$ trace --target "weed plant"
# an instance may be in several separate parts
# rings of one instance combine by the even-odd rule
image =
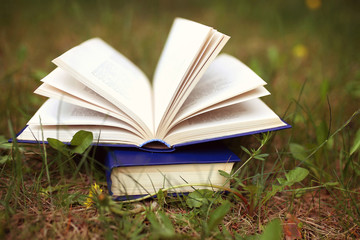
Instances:
[[[359,66],[360,18],[358,11],[360,4],[356,1],[323,1],[319,0],[267,1],[104,1],[3,1],[0,12],[0,113],[0,239],[48,238],[69,239],[166,239],[171,238],[212,239],[360,239],[360,129],[360,70]],[[15,140],[11,145],[7,140],[19,132],[45,99],[32,93],[40,84],[39,80],[54,68],[50,61],[69,48],[91,37],[99,36],[132,60],[151,78],[173,19],[178,16],[188,18],[213,26],[232,37],[224,50],[245,62],[265,80],[272,95],[263,99],[291,125],[292,129],[269,134],[227,140],[226,144],[244,160],[229,174],[219,172],[231,182],[231,189],[212,186],[215,191],[197,190],[186,196],[169,197],[164,189],[159,191],[156,198],[148,197],[140,201],[117,202],[108,197],[102,160],[96,157],[97,149],[89,146],[88,133],[79,133],[72,146],[65,146],[53,139],[51,146],[18,144]]]

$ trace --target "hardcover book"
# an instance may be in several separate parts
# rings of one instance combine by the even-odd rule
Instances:
[[[106,176],[108,184],[109,193],[119,200],[135,198],[150,194],[156,194],[160,189],[169,193],[178,193],[191,192],[197,189],[207,188],[213,190],[222,190],[214,188],[214,186],[220,186],[229,187],[229,181],[224,177],[219,174],[219,170],[230,173],[235,163],[241,160],[220,141],[186,146],[179,148],[173,152],[154,152],[144,151],[134,148],[109,148],[106,153],[106,164],[107,169]]]
[[[169,148],[243,135],[286,128],[290,126],[283,121],[259,98],[270,93],[263,87],[267,83],[235,57],[225,54],[218,54],[230,37],[208,26],[177,17],[174,22],[159,60],[151,83],[142,71],[123,55],[99,38],[90,39],[66,52],[52,61],[57,67],[42,80],[42,85],[34,92],[49,98],[28,122],[26,127],[17,137],[18,142],[46,142],[46,138],[55,138],[67,143],[78,130],[85,130],[93,132],[94,142],[100,145],[119,146],[132,146],[148,148]]]

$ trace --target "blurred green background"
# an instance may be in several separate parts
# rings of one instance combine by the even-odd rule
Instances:
[[[10,137],[10,122],[15,132],[21,130],[45,99],[32,93],[40,84],[39,80],[52,70],[54,66],[51,61],[63,52],[89,38],[100,37],[110,44],[134,62],[151,78],[172,23],[175,17],[183,17],[211,26],[232,37],[223,51],[232,54],[247,64],[265,80],[272,95],[263,99],[278,113],[293,125],[292,137],[302,142],[311,140],[327,134],[330,124],[335,130],[359,108],[360,92],[359,46],[360,40],[360,2],[355,0],[351,1],[332,1],[310,0],[282,1],[278,0],[270,1],[261,0],[257,1],[179,1],[93,1],[26,1],[2,1],[0,11],[0,82],[2,91],[0,95],[0,135]]]
[[[142,69],[151,79],[174,18],[183,17],[211,26],[232,37],[222,51],[233,55],[248,65],[265,80],[272,95],[262,98],[268,105],[294,127],[277,133],[260,152],[269,154],[265,162],[243,153],[244,165],[232,189],[240,189],[253,208],[259,204],[258,217],[248,216],[243,205],[236,197],[226,226],[237,226],[232,230],[245,235],[259,233],[271,216],[285,220],[290,212],[301,220],[297,227],[303,226],[302,231],[306,239],[331,239],[359,238],[360,214],[359,186],[360,174],[360,68],[359,64],[360,30],[360,1],[356,0],[278,0],[268,1],[264,0],[248,1],[241,0],[205,1],[170,0],[136,1],[64,0],[54,1],[0,0],[0,198],[0,236],[23,239],[36,238],[84,238],[88,237],[113,239],[110,234],[134,236],[144,227],[143,236],[151,236],[156,233],[155,224],[144,223],[143,214],[106,218],[101,213],[101,208],[84,208],[75,196],[87,196],[89,187],[93,180],[105,188],[103,169],[85,157],[78,161],[48,148],[34,145],[5,144],[13,132],[19,132],[44,101],[44,97],[37,96],[32,92],[41,84],[40,79],[56,67],[50,61],[70,48],[90,38],[100,37],[126,56]],[[169,199],[167,205],[169,216],[180,216],[180,221],[175,224],[176,230],[182,232],[184,224],[190,228],[189,237],[198,236],[203,231],[210,208],[206,210],[206,218],[195,209],[184,208]],[[279,189],[281,182],[288,178],[291,170],[299,166],[309,170],[309,177],[297,184],[301,189],[289,187]],[[253,137],[227,141],[241,152],[240,145],[256,149],[260,142]],[[163,206],[165,201],[159,197],[157,201]],[[163,207],[158,213],[165,214]],[[124,205],[125,210],[132,206]]]

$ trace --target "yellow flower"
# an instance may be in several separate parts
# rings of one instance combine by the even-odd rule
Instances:
[[[321,7],[322,2],[320,1],[322,0],[307,0],[305,1],[307,6],[310,10],[315,10]]]
[[[302,44],[298,44],[294,46],[292,50],[293,55],[297,58],[301,59],[306,58],[308,54],[308,50],[307,47]]]
[[[88,208],[93,205],[94,201],[94,197],[97,196],[102,193],[102,189],[100,188],[98,184],[94,183],[93,183],[89,191],[88,197],[87,198],[85,202],[84,201],[84,206],[85,204],[86,208]]]

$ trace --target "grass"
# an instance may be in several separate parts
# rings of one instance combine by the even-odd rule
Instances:
[[[189,238],[214,239],[267,239],[280,231],[288,239],[360,239],[360,213],[359,116],[360,81],[359,56],[359,5],[358,1],[271,1],[248,2],[244,1],[123,1],[39,1],[8,1],[2,4],[0,12],[0,80],[3,91],[0,97],[0,238],[12,239],[43,238],[77,239],[90,238],[98,239]],[[272,95],[263,99],[292,125],[292,129],[275,133],[264,143],[262,136],[233,139],[226,142],[247,162],[236,176],[229,176],[234,194],[205,193],[188,197],[161,197],[133,203],[115,203],[108,196],[101,162],[97,162],[89,149],[81,156],[64,154],[51,148],[38,145],[7,144],[6,140],[23,127],[45,99],[32,93],[40,84],[39,80],[54,68],[50,61],[71,47],[91,37],[99,36],[132,60],[151,77],[172,22],[177,15],[210,25],[232,37],[224,50],[245,62],[265,80]],[[103,191],[94,190],[92,207],[85,206],[90,186],[96,182]],[[201,199],[201,206],[189,205],[190,198]],[[318,7],[305,2],[320,3]]]

